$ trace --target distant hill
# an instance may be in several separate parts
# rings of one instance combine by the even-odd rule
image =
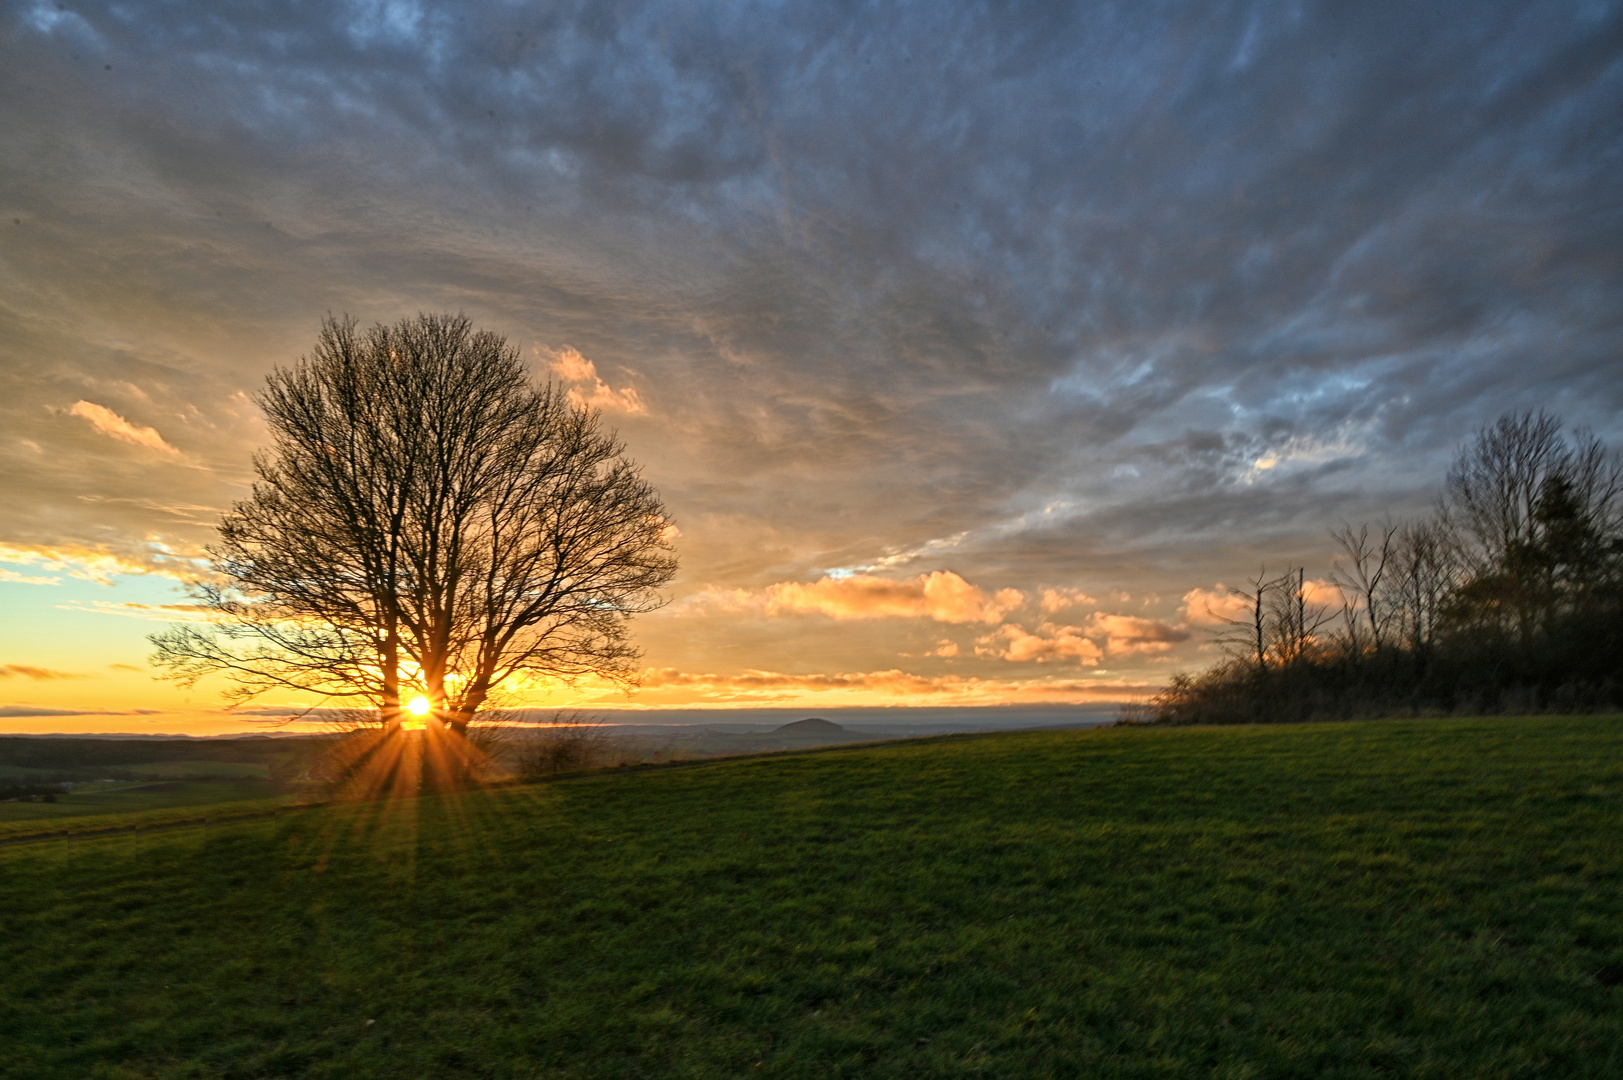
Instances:
[[[773,733],[801,734],[810,735],[843,734],[848,732],[842,725],[820,718],[809,718],[789,723],[776,728]]]

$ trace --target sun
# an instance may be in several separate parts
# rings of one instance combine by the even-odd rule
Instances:
[[[409,720],[402,722],[402,727],[409,729],[423,729],[426,725],[423,719],[431,710],[431,704],[425,696],[419,694],[407,703],[404,710],[410,717],[415,718],[415,722]]]

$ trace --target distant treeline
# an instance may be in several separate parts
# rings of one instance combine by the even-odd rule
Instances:
[[[1228,598],[1233,606],[1218,614],[1225,659],[1201,674],[1180,674],[1153,700],[1123,709],[1123,721],[1167,724],[1280,722],[1424,713],[1567,712],[1615,709],[1623,702],[1623,462],[1587,431],[1565,436],[1560,419],[1540,412],[1508,415],[1480,430],[1454,462],[1435,513],[1425,520],[1342,527],[1332,533],[1343,554],[1329,576],[1334,589],[1320,589],[1301,566],[1274,574],[1264,568]]]

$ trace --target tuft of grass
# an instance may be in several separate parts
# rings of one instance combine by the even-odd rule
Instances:
[[[388,804],[333,805],[279,818],[0,848],[0,1077],[1138,1077],[1619,1076],[1623,1063],[1623,726],[1614,718],[1540,718],[1213,729],[1130,729],[949,738],[610,775]]]

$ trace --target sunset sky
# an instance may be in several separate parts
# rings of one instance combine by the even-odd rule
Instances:
[[[1336,524],[1425,513],[1461,441],[1504,411],[1544,407],[1623,444],[1623,3],[1335,3],[598,3],[108,4],[6,3],[0,53],[0,731],[237,731],[210,684],[187,692],[150,678],[145,635],[189,614],[184,585],[222,510],[243,495],[266,431],[251,400],[268,370],[307,354],[327,313],[386,323],[422,311],[461,311],[517,344],[539,378],[559,381],[616,427],[679,523],[681,569],[665,609],[636,621],[647,676],[630,699],[594,688],[534,692],[535,705],[840,707],[1116,702],[1213,660],[1208,608],[1262,563],[1328,575]]]

